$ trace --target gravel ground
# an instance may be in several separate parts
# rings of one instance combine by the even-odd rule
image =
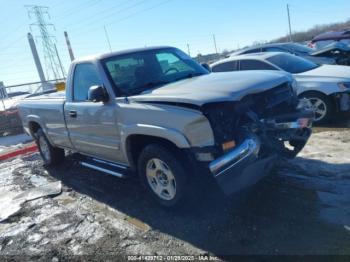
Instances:
[[[122,180],[77,166],[74,156],[70,156],[61,167],[54,169],[45,169],[38,155],[19,158],[0,164],[0,202],[8,201],[9,197],[30,189],[56,181],[62,181],[62,193],[55,196],[49,196],[25,202],[19,212],[0,223],[0,255],[20,260],[40,259],[44,261],[62,261],[74,258],[80,260],[102,260],[106,258],[120,258],[125,260],[127,255],[213,255],[223,259],[228,255],[333,255],[350,254],[350,130],[337,130],[314,133],[309,143],[297,159],[279,163],[274,172],[267,178],[248,190],[225,199],[212,188],[201,190],[200,201],[196,198],[180,209],[172,211],[162,209],[151,200],[135,179]]]

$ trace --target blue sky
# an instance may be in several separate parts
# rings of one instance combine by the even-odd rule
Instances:
[[[0,15],[1,19],[0,30],[0,81],[4,81],[5,85],[9,85],[33,81],[39,81],[26,37],[31,21],[24,6],[33,4],[48,6],[51,17],[51,22],[55,25],[56,31],[52,30],[52,34],[56,36],[58,51],[67,72],[70,61],[64,40],[63,31],[68,31],[74,52],[76,57],[109,51],[104,31],[105,25],[109,35],[113,51],[117,50],[154,45],[171,45],[186,51],[189,43],[192,55],[203,54],[215,52],[211,35],[215,34],[219,51],[226,49],[231,50],[251,44],[255,41],[270,40],[287,34],[288,28],[286,9],[286,3],[290,4],[293,31],[305,30],[316,24],[324,24],[349,20],[350,0],[270,0],[266,1],[256,0],[129,0],[31,0],[0,0]],[[38,43],[38,49],[43,63],[40,43]]]

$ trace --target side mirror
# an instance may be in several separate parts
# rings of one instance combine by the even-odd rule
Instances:
[[[201,66],[205,68],[207,71],[212,72],[211,68],[210,67],[207,63],[202,63]]]
[[[99,86],[95,85],[97,86],[91,86],[88,91],[88,100],[94,102],[107,102],[109,98],[107,91],[103,86]]]

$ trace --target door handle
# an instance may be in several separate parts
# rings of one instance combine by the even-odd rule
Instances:
[[[68,113],[70,117],[75,118],[77,117],[77,111],[70,110],[72,111],[68,111],[70,112]]]

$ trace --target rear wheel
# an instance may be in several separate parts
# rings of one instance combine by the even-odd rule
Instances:
[[[166,207],[172,207],[178,205],[184,197],[187,186],[187,179],[183,163],[177,153],[162,146],[156,144],[152,144],[145,147],[138,159],[138,168],[141,181],[148,191],[158,203]]]
[[[334,111],[334,106],[332,102],[329,97],[323,94],[315,92],[311,92],[300,96],[304,98],[308,99],[311,105],[311,106],[315,113],[315,117],[314,122],[317,123],[321,124],[329,122],[331,118]]]
[[[39,129],[35,134],[35,139],[41,156],[43,160],[45,165],[50,166],[54,166],[59,164],[62,163],[65,157],[65,153],[63,149],[58,148],[52,146],[46,137],[42,129]]]

